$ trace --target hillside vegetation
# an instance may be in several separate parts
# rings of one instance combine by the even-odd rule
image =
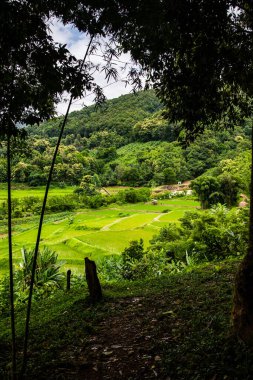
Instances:
[[[249,168],[250,128],[246,120],[243,126],[236,126],[230,130],[214,130],[210,127],[191,144],[186,146],[184,140],[184,133],[180,129],[180,125],[174,125],[164,118],[161,104],[156,97],[153,91],[149,90],[135,94],[125,95],[113,100],[108,100],[102,108],[96,109],[92,106],[71,113],[63,137],[53,176],[53,182],[61,186],[70,185],[79,185],[88,175],[96,185],[103,186],[123,185],[134,186],[151,186],[174,183],[195,178],[210,169],[216,167],[219,173],[226,171],[240,176],[243,191],[248,193]],[[45,184],[49,167],[59,131],[61,116],[41,125],[26,128],[30,139],[25,142],[17,142],[13,162],[13,182],[36,186]],[[0,148],[0,182],[6,182],[6,149],[4,143]]]

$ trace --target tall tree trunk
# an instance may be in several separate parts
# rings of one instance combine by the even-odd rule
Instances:
[[[253,121],[252,119],[251,154],[251,173],[250,196],[250,204],[249,227],[249,237],[248,250],[246,255],[241,263],[236,277],[234,299],[233,311],[232,312],[233,324],[235,332],[239,337],[245,341],[252,342],[253,344]]]

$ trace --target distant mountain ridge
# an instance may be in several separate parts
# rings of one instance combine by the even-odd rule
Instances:
[[[78,111],[74,111],[70,113],[63,137],[65,137],[71,134],[77,135],[88,138],[90,137],[92,133],[100,131],[110,131],[116,133],[120,136],[124,136],[131,133],[133,127],[137,122],[145,119],[162,108],[162,106],[152,89],[145,91],[141,91],[135,94],[131,94],[123,95],[115,99],[107,100],[102,107],[96,109],[94,105],[84,108]],[[62,119],[62,117],[58,117],[38,126],[28,127],[27,129],[30,135],[36,135],[40,137],[54,137],[58,136],[59,130],[58,124]]]

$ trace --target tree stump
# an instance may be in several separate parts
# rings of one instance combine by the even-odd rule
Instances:
[[[71,280],[71,270],[68,270],[67,273],[67,290],[70,290]]]
[[[95,262],[86,257],[85,260],[85,269],[86,279],[88,286],[91,301],[94,302],[99,301],[102,297],[102,292],[100,283],[97,274],[96,266]]]

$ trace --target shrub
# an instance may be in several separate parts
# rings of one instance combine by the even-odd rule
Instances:
[[[186,212],[183,218],[181,218],[181,228],[174,226],[166,227],[161,229],[159,234],[150,241],[152,249],[161,250],[163,249],[172,259],[185,261],[186,253],[196,261],[208,261],[227,258],[225,257],[244,255],[246,250],[248,238],[248,219],[246,210],[228,210],[224,205],[218,205],[207,211],[203,212]]]
[[[73,209],[77,208],[78,202],[78,198],[73,195],[67,195],[64,197],[56,196],[49,198],[47,205],[47,210],[51,212],[55,212],[70,211],[75,210]]]
[[[7,275],[0,280],[0,315],[6,312],[7,311],[9,311],[10,305],[10,291],[9,282],[9,278]]]
[[[139,263],[142,258],[143,258],[144,252],[144,244],[142,239],[139,240],[141,241],[134,240],[136,241],[131,241],[129,247],[125,248],[125,249],[122,254],[122,277],[126,279],[135,279],[139,275],[135,273],[138,272],[143,269],[139,267]]]
[[[154,245],[155,244],[158,242],[167,242],[176,240],[180,238],[180,230],[178,226],[174,223],[169,223],[168,225],[161,228],[158,235],[154,235],[152,239],[151,238],[150,243]]]
[[[79,207],[83,206],[88,208],[92,208],[95,209],[101,207],[106,204],[106,198],[100,194],[97,194],[92,196],[82,195],[79,198]]]
[[[143,241],[141,238],[140,241],[131,241],[128,247],[121,254],[103,258],[98,264],[100,278],[101,278],[107,281],[116,281],[122,279],[129,280],[133,280],[156,277],[166,273],[170,274],[173,273],[177,273],[185,269],[189,263],[189,258],[188,261],[172,260],[164,249],[153,249],[152,247],[145,251],[144,252]]]
[[[119,191],[117,195],[117,200],[123,203],[130,203],[145,202],[149,200],[151,195],[151,193],[150,189],[146,188],[137,189],[129,188],[131,189],[123,190]]]
[[[122,256],[120,255],[112,255],[110,256],[106,256],[101,259],[97,262],[97,266],[100,279],[106,281],[117,281],[122,279]]]
[[[88,205],[89,207],[94,209],[99,208],[105,205],[106,204],[105,197],[100,194],[98,194],[93,196],[92,196],[88,198]]]
[[[62,264],[61,262],[57,262],[58,258],[57,254],[46,247],[38,254],[35,276],[34,289],[34,295],[35,299],[38,299],[50,296],[55,291],[62,288],[65,277],[64,273],[60,271]],[[16,306],[26,301],[28,296],[31,278],[34,251],[23,248],[22,251],[22,260],[19,264],[19,268],[14,271],[14,301]],[[9,277],[5,276],[0,282],[0,313],[9,313],[10,303],[9,297],[10,293],[9,288]]]
[[[63,263],[57,263],[58,255],[53,251],[46,247],[44,247],[42,251],[38,253],[36,269],[35,273],[34,286],[35,295],[47,295],[54,290],[62,287],[64,275],[60,270]],[[23,292],[26,294],[28,289],[30,285],[32,270],[34,251],[24,248],[20,251],[22,251],[22,260],[19,264],[19,269],[15,273],[15,282],[17,283],[17,287],[16,291]]]

